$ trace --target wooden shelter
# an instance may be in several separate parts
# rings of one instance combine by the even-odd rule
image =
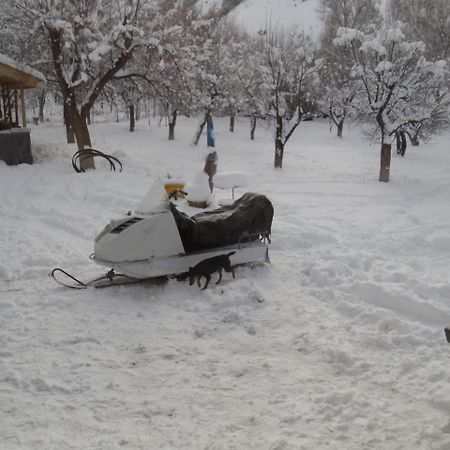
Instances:
[[[16,61],[0,53],[0,160],[5,161],[9,165],[15,165],[23,163],[33,164],[33,160],[31,148],[30,130],[26,129],[27,122],[25,108],[25,89],[38,87],[40,83],[45,82],[45,77],[38,71]]]
[[[24,90],[30,88],[34,88],[45,82],[45,78],[42,73],[32,68],[14,60],[0,53],[0,120],[10,124],[12,128],[21,126],[25,128],[27,124],[25,108],[25,95]],[[20,109],[19,106],[19,98],[20,100]]]

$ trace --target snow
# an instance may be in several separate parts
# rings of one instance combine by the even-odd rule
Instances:
[[[230,13],[230,17],[235,20],[237,24],[241,25],[250,32],[262,32],[279,28],[283,28],[287,29],[292,28],[303,31],[307,34],[317,38],[322,28],[322,24],[319,16],[318,9],[321,3],[317,0],[246,0]]]
[[[189,195],[188,198],[190,201],[199,203],[203,202],[210,203],[211,199],[211,193],[209,183],[209,178],[207,174],[203,171],[199,171],[194,177],[193,181],[187,185],[187,190]]]
[[[247,187],[250,182],[249,176],[247,173],[231,172],[218,172],[214,177],[214,185],[219,188],[224,189],[230,189],[241,186],[242,187]]]
[[[109,221],[137,207],[154,180],[169,173],[190,181],[204,165],[205,136],[198,148],[189,145],[198,123],[195,119],[178,120],[175,141],[167,141],[167,129],[140,120],[134,133],[127,132],[127,123],[94,123],[91,127],[94,146],[121,159],[124,172],[112,172],[99,160],[97,171],[75,174],[70,162],[76,146],[65,144],[63,124],[50,121],[32,129],[35,165],[0,166],[1,209],[0,268],[0,447],[6,449],[231,449],[450,449],[450,395],[449,348],[442,329],[450,323],[450,209],[450,175],[449,132],[417,148],[408,147],[405,159],[393,155],[390,183],[378,183],[379,147],[362,140],[358,127],[346,127],[343,140],[336,139],[327,121],[303,122],[286,147],[282,171],[273,169],[273,132],[259,123],[255,141],[250,141],[247,119],[238,119],[234,133],[227,132],[228,120],[215,119],[216,138],[221,148],[218,171],[249,173],[249,191],[264,193],[272,200],[275,211],[270,255],[272,264],[254,268],[236,268],[236,279],[225,273],[222,282],[203,291],[172,279],[164,285],[136,285],[76,291],[57,286],[46,274],[56,265],[84,279],[103,270],[88,259],[95,237]]]
[[[362,41],[364,38],[364,34],[360,31],[356,29],[343,27],[339,27],[337,31],[337,37],[333,41],[335,45],[343,45],[341,46],[349,45],[353,41],[357,40]]]
[[[394,66],[390,61],[384,60],[383,60],[376,66],[374,70],[376,73],[387,72],[392,70]]]

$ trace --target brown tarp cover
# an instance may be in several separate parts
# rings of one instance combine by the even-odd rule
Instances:
[[[171,210],[173,214],[186,252],[190,252],[215,247],[236,244],[244,236],[256,234],[270,236],[274,210],[272,204],[266,196],[253,193],[246,193],[232,204],[224,206],[218,209],[197,214],[191,217],[177,210],[171,202]]]

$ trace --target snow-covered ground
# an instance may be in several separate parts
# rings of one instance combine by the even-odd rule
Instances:
[[[0,420],[0,449],[30,449],[306,449],[390,449],[450,449],[450,349],[442,329],[450,323],[450,157],[448,132],[431,143],[408,149],[405,159],[393,155],[390,184],[377,182],[379,150],[362,139],[356,125],[339,141],[325,121],[303,123],[287,146],[283,170],[274,170],[272,131],[259,127],[256,141],[249,141],[249,124],[241,118],[234,134],[228,132],[226,120],[215,122],[220,171],[249,173],[249,190],[264,193],[273,201],[275,212],[271,250],[272,264],[254,269],[237,268],[235,281],[226,273],[222,282],[203,291],[185,282],[170,281],[160,286],[135,285],[76,291],[57,286],[47,275],[52,267],[61,266],[84,278],[103,269],[88,260],[95,236],[108,221],[136,207],[155,177],[170,175],[191,180],[203,166],[204,149],[190,146],[197,122],[184,119],[177,127],[177,141],[166,141],[167,129],[141,120],[135,133],[128,133],[126,122],[93,124],[92,131],[95,147],[119,157],[125,166],[123,173],[111,172],[101,162],[92,173],[76,174],[69,163],[75,147],[65,144],[62,125],[51,122],[31,129],[36,164],[10,167],[0,163]],[[230,191],[216,192],[216,199],[230,197]]]

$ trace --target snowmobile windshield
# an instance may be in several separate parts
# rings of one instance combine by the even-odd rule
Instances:
[[[135,214],[150,214],[165,211],[169,209],[169,198],[164,186],[160,180],[156,180],[153,184],[150,189],[135,210]]]

